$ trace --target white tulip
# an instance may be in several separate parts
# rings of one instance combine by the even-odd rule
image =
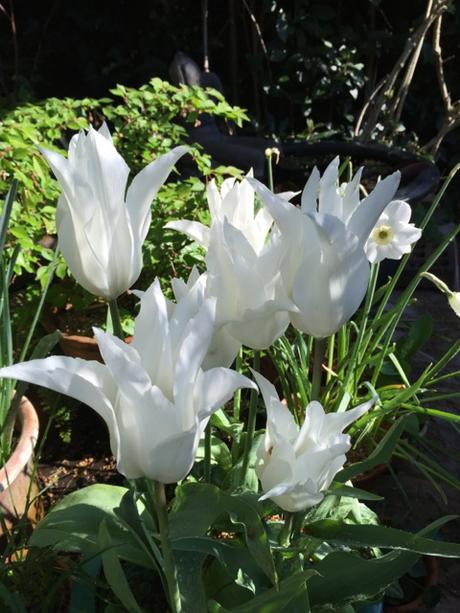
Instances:
[[[404,201],[394,200],[387,206],[377,222],[368,239],[365,246],[365,250],[368,260],[373,263],[381,261],[386,258],[398,260],[401,259],[402,255],[411,251],[411,245],[421,237],[422,231],[412,223],[409,223],[412,211],[410,205]]]
[[[258,181],[249,179],[281,231],[281,242],[285,249],[281,265],[281,273],[289,297],[297,308],[290,315],[291,323],[299,329],[318,338],[329,336],[338,330],[357,310],[366,292],[370,273],[370,267],[364,251],[364,246],[372,229],[384,209],[391,200],[399,184],[400,173],[396,172],[378,183],[370,195],[360,202],[358,197],[359,173],[346,188],[343,197],[339,194],[336,169],[337,164],[329,166],[321,180],[315,168],[303,191],[301,208],[297,208],[274,194]]]
[[[372,407],[374,400],[366,402],[351,410],[339,413],[325,413],[320,403],[316,401],[310,402],[306,408],[304,423],[300,429],[286,406],[280,402],[277,392],[273,385],[259,373],[253,372],[263,396],[267,412],[267,427],[265,436],[258,449],[256,471],[264,493],[259,500],[270,498],[285,511],[294,512],[308,509],[322,501],[336,474],[343,466],[346,460],[346,454],[351,447],[350,436],[342,431]]]
[[[219,192],[213,180],[207,188],[208,203],[211,215],[211,228],[197,222],[184,220],[169,222],[166,227],[184,232],[207,249],[206,263],[207,267],[206,296],[216,296],[216,326],[223,329],[239,343],[255,349],[266,349],[284,332],[289,323],[288,310],[296,310],[295,305],[287,297],[280,271],[281,261],[285,247],[279,239],[279,233],[269,233],[274,220],[263,206],[258,212],[254,213],[254,191],[246,178],[240,183],[227,178]],[[291,197],[292,193],[277,196],[283,198]],[[235,356],[238,350],[235,343]]]
[[[213,332],[215,305],[213,299],[205,300],[195,315],[190,318],[192,300],[187,293],[177,305],[167,304],[157,279],[146,292],[141,293],[141,309],[135,323],[135,333],[130,345],[98,329],[94,331],[105,364],[73,358],[56,356],[11,366],[0,370],[0,376],[32,382],[68,395],[90,406],[104,419],[108,427],[112,452],[116,459],[118,470],[128,478],[132,479],[144,476],[162,483],[173,483],[184,478],[192,468],[200,438],[211,414],[231,398],[235,390],[241,387],[257,388],[254,383],[240,374],[225,368],[219,368],[203,371],[201,365],[208,350]]]
[[[171,283],[175,298],[178,304],[177,308],[182,310],[186,308],[188,313],[188,317],[192,318],[198,311],[206,299],[207,273],[200,274],[194,266],[186,283],[180,278],[172,278]],[[208,369],[217,366],[230,366],[241,348],[241,343],[230,334],[226,326],[215,327],[213,336],[206,355],[203,361],[203,369]],[[186,295],[188,300],[183,300]]]
[[[142,245],[149,228],[151,216],[150,204],[178,159],[187,151],[187,147],[178,147],[154,161],[137,174],[126,191],[129,169],[122,157],[115,150],[108,127],[104,123],[98,132],[90,127],[88,133],[82,131],[71,139],[67,159],[55,152],[41,149],[61,186],[63,192],[58,201],[56,220],[59,246],[74,277],[85,289],[108,300],[114,300],[137,280],[142,268]]]

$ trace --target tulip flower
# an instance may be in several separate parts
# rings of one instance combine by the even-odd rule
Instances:
[[[289,323],[288,310],[296,310],[295,305],[287,297],[280,271],[281,260],[284,250],[277,233],[269,233],[274,220],[263,207],[254,215],[254,191],[245,178],[240,184],[231,179],[224,181],[220,194],[213,180],[207,188],[208,203],[211,214],[211,228],[197,222],[184,220],[169,222],[166,227],[184,232],[207,249],[206,263],[207,267],[206,295],[216,297],[216,327],[223,328],[237,341],[254,349],[266,349],[284,332]],[[291,197],[292,193],[277,196],[281,198]]]
[[[179,308],[186,306],[190,318],[196,314],[206,299],[207,273],[200,274],[194,266],[186,283],[180,278],[172,278],[171,283],[176,302],[181,305]],[[229,367],[232,363],[241,348],[242,344],[231,335],[226,326],[214,327],[213,335],[206,355],[203,361],[203,369],[207,369],[219,366]],[[188,300],[182,300],[186,295]]]
[[[68,395],[90,406],[105,420],[109,431],[111,448],[119,471],[130,479],[144,476],[161,483],[172,483],[184,478],[193,466],[199,440],[212,413],[230,399],[236,389],[243,387],[257,388],[254,383],[240,374],[225,368],[215,368],[203,372],[201,365],[209,346],[213,332],[215,305],[212,299],[205,300],[196,314],[191,319],[188,293],[177,305],[168,306],[157,279],[146,292],[141,293],[141,308],[135,323],[135,332],[130,345],[98,329],[94,331],[104,363],[59,356],[26,362],[1,369],[0,376],[32,382]]]
[[[59,247],[75,279],[88,291],[109,301],[115,299],[136,281],[142,268],[142,246],[150,224],[151,215],[150,206],[159,189],[164,183],[177,160],[187,151],[186,147],[178,147],[152,162],[136,175],[126,191],[129,169],[124,160],[115,149],[108,127],[104,123],[98,132],[90,126],[87,134],[82,131],[71,139],[67,159],[55,152],[41,149],[60,184],[63,192],[58,201],[56,219]]]
[[[256,471],[264,493],[259,500],[270,498],[285,511],[294,512],[305,510],[321,502],[337,473],[343,466],[346,460],[346,454],[351,447],[349,435],[343,434],[343,430],[361,416],[373,406],[374,400],[366,402],[353,409],[338,413],[334,412],[326,414],[318,401],[311,401],[306,408],[304,422],[300,429],[286,406],[280,402],[275,387],[259,373],[253,372],[254,376],[262,393],[267,411],[267,427],[265,436],[258,449]]]
[[[372,230],[384,209],[391,200],[399,184],[400,173],[396,172],[378,183],[372,192],[360,202],[358,195],[359,174],[344,190],[344,197],[340,196],[335,169],[330,166],[320,181],[318,170],[314,170],[303,191],[301,207],[296,207],[275,195],[262,184],[254,179],[249,179],[275,221],[281,233],[280,243],[285,247],[281,265],[281,273],[288,296],[297,308],[291,313],[290,320],[295,327],[317,338],[329,336],[338,330],[356,311],[365,295],[371,270],[363,248]]]
[[[411,245],[419,239],[422,233],[420,229],[415,227],[414,223],[409,223],[412,211],[410,205],[404,201],[394,200],[387,206],[377,222],[368,239],[365,246],[366,255],[370,262],[379,262],[386,258],[398,260],[401,259],[402,255],[411,251]]]

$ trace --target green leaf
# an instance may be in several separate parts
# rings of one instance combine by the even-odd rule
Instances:
[[[334,520],[326,519],[308,525],[303,529],[307,534],[327,542],[354,547],[377,547],[385,549],[408,551],[426,555],[454,558],[460,558],[460,544],[438,541],[416,535],[399,529],[378,525],[354,525]],[[453,520],[459,516],[449,516],[443,520]]]
[[[332,553],[312,567],[319,573],[309,581],[309,594],[311,607],[322,604],[341,604],[367,600],[383,593],[385,589],[411,569],[419,558],[419,554],[407,551],[393,551],[376,559],[366,560],[353,553],[338,552]],[[434,522],[418,533],[420,537],[433,534],[452,517],[448,517]]]
[[[356,498],[362,500],[376,501],[383,500],[382,496],[354,487],[341,484],[335,484],[333,483],[331,488],[326,494],[330,494],[336,496],[344,496],[350,498]]]
[[[228,493],[210,484],[188,483],[177,488],[174,506],[170,514],[170,534],[172,539],[194,536],[203,536],[216,521],[223,516],[228,515],[232,523],[243,528],[245,538],[249,551],[263,571],[273,584],[277,582],[275,567],[263,521],[261,516],[244,496]]]
[[[34,546],[43,547],[53,547],[55,550],[81,552],[85,558],[99,554],[99,544],[98,535],[101,522],[105,521],[110,530],[112,541],[118,548],[118,555],[124,559],[148,568],[153,568],[151,559],[139,545],[138,541],[116,516],[115,512],[128,490],[124,487],[102,484],[95,484],[69,494],[50,511],[40,523],[32,534],[29,543]]]
[[[407,421],[406,416],[401,416],[393,425],[369,457],[365,460],[356,463],[342,469],[336,476],[336,481],[343,482],[350,480],[363,473],[370,470],[379,464],[383,464],[388,462],[406,426]]]
[[[115,595],[116,595],[128,611],[136,613],[142,613],[142,610],[137,603],[132,592],[116,552],[117,545],[114,545],[105,521],[103,520],[100,525],[98,536],[98,541],[102,559],[104,572],[106,579]]]
[[[209,601],[209,613],[279,613],[284,610],[291,600],[303,591],[305,583],[309,579],[316,574],[316,570],[307,570],[292,576],[280,582],[278,589],[275,587],[251,599],[248,603],[229,610],[224,608],[220,604],[213,600]],[[307,609],[304,613],[308,613]]]
[[[220,465],[223,469],[228,470],[232,467],[232,459],[231,454],[226,444],[220,439],[212,435],[211,440],[211,462]],[[196,457],[197,460],[203,460],[205,456],[205,450],[204,437],[200,441]]]
[[[174,555],[175,563],[178,577],[178,581],[183,608],[186,613],[202,613],[207,610],[206,601],[206,596],[202,579],[203,565],[207,557],[207,554],[191,551],[179,551],[175,550]]]

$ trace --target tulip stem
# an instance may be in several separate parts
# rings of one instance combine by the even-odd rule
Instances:
[[[124,336],[122,328],[120,315],[118,307],[117,300],[113,299],[109,301],[109,309],[112,322],[113,330],[114,335],[124,341]]]
[[[205,428],[204,449],[204,481],[209,484],[211,477],[211,451],[212,447],[211,434],[211,424],[209,421]]]
[[[154,492],[160,537],[164,564],[164,570],[167,581],[169,593],[170,606],[173,613],[182,613],[182,608],[181,600],[173,554],[169,538],[169,530],[167,504],[164,484],[154,480]]]
[[[255,432],[257,411],[258,395],[258,391],[253,389],[252,388],[250,397],[248,413],[247,429],[244,448],[242,465],[240,483],[241,487],[244,483],[249,465],[250,456]],[[254,370],[258,372],[260,368],[260,352],[256,350],[254,351],[253,366]]]
[[[311,401],[320,399],[321,389],[322,367],[322,362],[324,353],[326,338],[315,338],[314,342],[313,371],[310,400]]]
[[[280,532],[279,538],[279,542],[280,546],[285,547],[289,545],[290,543],[292,531],[293,530],[294,514],[290,512],[284,512],[284,523],[283,527]]]

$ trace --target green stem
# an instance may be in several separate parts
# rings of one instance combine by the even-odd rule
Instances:
[[[326,340],[325,338],[315,338],[314,343],[313,369],[312,382],[310,401],[316,400],[320,400],[321,391],[322,363],[324,352]]]
[[[380,351],[380,357],[378,362],[374,368],[371,384],[375,387],[378,378],[391,341],[394,333],[407,305],[421,280],[421,273],[428,271],[431,267],[442,254],[448,245],[460,231],[460,224],[455,227],[435,250],[422,266],[407,287],[403,292],[394,308],[395,316],[388,325],[384,327],[383,334],[387,332],[387,337]],[[374,341],[372,350],[374,350],[377,341]],[[380,316],[376,313],[374,321]]]
[[[247,429],[244,448],[240,482],[241,487],[244,483],[249,465],[250,456],[255,432],[258,400],[258,390],[251,390],[248,413],[248,418]],[[259,372],[260,366],[260,351],[254,351],[253,366],[254,370]]]
[[[235,422],[238,422],[240,420],[241,398],[241,387],[234,393],[233,408],[233,417]],[[240,349],[236,358],[236,362],[235,367],[236,372],[241,373],[242,367],[242,349]]]
[[[122,328],[120,315],[118,307],[117,300],[112,298],[109,302],[110,315],[112,321],[113,331],[114,335],[124,341],[124,334]]]
[[[267,161],[268,177],[268,185],[269,189],[273,192],[274,188],[273,174],[272,159],[273,153],[271,149],[269,154],[266,152]]]
[[[406,265],[407,261],[410,257],[412,252],[411,253],[404,255],[399,265],[386,290],[375,316],[375,320],[378,320],[382,315],[390,297]],[[456,166],[452,169],[433,201],[422,221],[419,229],[424,230],[441,200],[451,181],[460,169],[460,164],[456,164]],[[429,266],[424,268],[426,272],[429,268]]]
[[[348,388],[356,369],[356,361],[360,362],[360,350],[366,329],[369,316],[372,305],[375,292],[379,269],[379,264],[372,264],[369,283],[359,327],[358,335],[354,344],[346,375],[343,384],[343,390],[351,392]]]
[[[167,507],[166,497],[164,484],[154,480],[154,490],[156,510],[158,519],[158,525],[164,562],[164,570],[166,577],[168,586],[170,605],[173,613],[182,613],[182,607],[173,554],[169,538],[169,531]]]
[[[205,429],[204,448],[204,481],[209,484],[211,476],[211,424],[209,421]]]
[[[281,547],[286,547],[290,544],[292,531],[293,529],[294,513],[288,512],[284,512],[284,526],[280,532],[279,539],[279,543]]]

